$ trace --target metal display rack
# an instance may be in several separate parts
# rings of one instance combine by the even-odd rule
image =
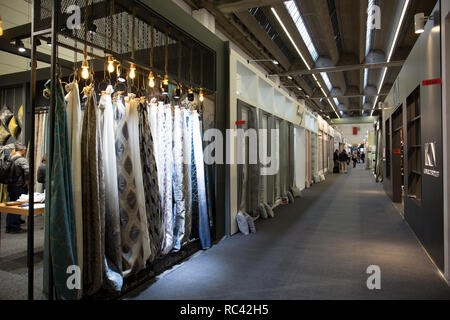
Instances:
[[[107,55],[111,55],[123,66],[134,64],[142,75],[151,70],[156,73],[165,74],[163,55],[163,34],[169,34],[169,66],[167,72],[171,79],[176,79],[176,83],[181,83],[186,87],[203,88],[206,94],[214,94],[216,90],[216,52],[206,47],[190,35],[181,30],[154,12],[139,1],[125,0],[114,0],[114,5],[110,6],[112,1],[96,0],[63,1],[51,0],[34,0],[32,5],[31,42],[31,64],[30,87],[31,100],[29,113],[30,119],[27,123],[27,129],[31,134],[29,145],[30,162],[29,192],[29,203],[34,203],[35,171],[36,161],[34,157],[35,143],[33,136],[35,129],[35,115],[37,111],[36,73],[38,53],[37,46],[41,39],[52,43],[50,67],[51,91],[49,113],[49,130],[50,137],[47,152],[53,153],[54,139],[56,98],[54,94],[61,65],[58,61],[58,47],[71,50],[75,52],[82,52],[77,44],[92,48],[87,54],[92,58],[106,61]],[[28,288],[28,299],[33,301],[34,281],[34,207],[29,205],[27,244]],[[81,29],[68,30],[65,23],[70,16],[68,8],[73,5],[78,6],[83,13],[87,3],[89,7],[89,21],[84,21],[81,13]],[[135,56],[129,52],[129,33],[131,19],[137,19],[137,31],[132,35],[137,46]],[[156,41],[153,56],[157,57],[150,69],[150,47],[147,35],[150,29],[154,27]],[[86,40],[83,36],[86,28],[92,23],[96,25],[97,32]],[[50,282],[49,299],[53,301],[53,284]],[[46,190],[47,197],[51,195],[51,183],[47,183]],[[105,56],[101,56],[93,52],[93,48],[103,51]],[[52,157],[47,157],[47,166],[52,167]],[[192,69],[202,71],[193,76]],[[52,181],[52,169],[47,180]]]

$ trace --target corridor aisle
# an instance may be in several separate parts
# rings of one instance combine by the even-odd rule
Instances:
[[[239,234],[223,241],[209,250],[197,253],[188,260],[161,275],[150,285],[144,286],[127,298],[134,299],[450,299],[450,290],[404,221],[382,189],[382,184],[376,184],[369,172],[359,165],[347,174],[327,176],[327,180],[303,192],[303,197],[296,200],[295,204],[281,207],[275,211],[276,218],[257,222],[257,234],[246,236]],[[378,265],[381,269],[381,290],[368,290],[366,283],[367,277],[366,268],[370,265]]]

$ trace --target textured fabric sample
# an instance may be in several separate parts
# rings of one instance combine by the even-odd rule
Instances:
[[[184,173],[183,150],[184,146],[183,137],[183,120],[180,108],[177,105],[174,109],[173,134],[173,154],[174,168],[173,177],[174,211],[174,242],[173,246],[175,250],[180,250],[185,231],[185,213],[186,209],[185,207],[184,177]]]
[[[0,119],[2,124],[6,127],[8,126],[9,122],[14,115],[13,114],[6,105],[1,109],[0,114]]]
[[[127,106],[127,121],[129,125],[129,136],[130,152],[134,170],[138,205],[140,209],[140,213],[141,233],[143,237],[143,244],[144,264],[149,259],[151,254],[149,233],[148,228],[147,216],[145,208],[145,202],[143,178],[140,149],[139,126],[138,107],[140,100],[136,98],[134,94],[129,94],[129,102]]]
[[[158,174],[154,151],[154,145],[150,129],[148,113],[148,108],[144,103],[140,103],[138,107],[139,123],[140,149],[141,160],[145,197],[145,203],[147,215],[147,219],[150,241],[150,247],[151,251],[150,258],[151,263],[157,258],[161,251],[163,233],[161,221],[161,202],[158,183]]]
[[[172,112],[171,107],[167,105],[157,111],[163,119],[162,126],[159,122],[161,144],[159,146],[159,152],[163,154],[164,158],[164,192],[162,196],[162,204],[164,219],[164,239],[163,254],[166,254],[172,250],[173,244],[173,230],[174,226],[173,213],[173,198],[172,189],[173,167],[172,142],[173,131]]]
[[[184,161],[183,170],[183,186],[184,186],[183,190],[185,202],[185,226],[184,235],[181,241],[182,245],[186,243],[190,238],[191,234],[192,218],[192,182],[191,177],[192,149],[192,126],[190,122],[190,111],[186,109],[182,109],[183,135],[183,163]]]
[[[121,232],[122,268],[124,276],[128,276],[130,273],[139,271],[145,267],[143,244],[143,232],[141,222],[141,211],[145,208],[140,208],[137,200],[135,176],[129,140],[130,139],[129,126],[127,119],[127,112],[120,96],[115,101],[115,118],[117,122],[116,136],[116,154],[118,177],[118,186]]]
[[[54,145],[53,153],[48,158],[52,160],[52,167],[47,167],[47,183],[51,183],[51,193],[46,199],[44,222],[45,220],[43,282],[43,297],[48,298],[50,291],[50,281],[53,280],[55,299],[62,300],[78,299],[79,293],[77,289],[70,290],[67,285],[67,268],[72,265],[78,265],[75,232],[75,221],[73,207],[72,172],[71,172],[69,140],[67,126],[67,115],[65,107],[63,92],[60,82],[56,84],[56,92],[52,93],[56,97],[54,132],[48,132],[47,138],[48,140],[53,133]],[[50,91],[50,80],[44,86]],[[50,170],[52,178],[49,180]]]
[[[240,210],[236,216],[236,219],[239,230],[239,231],[245,235],[248,235],[249,233],[249,226],[246,218],[244,214],[243,214]]]
[[[83,119],[81,146],[82,172],[82,199],[83,221],[83,290],[85,295],[91,295],[97,292],[103,285],[103,277],[106,273],[105,262],[105,194],[104,175],[101,150],[102,143],[100,131],[98,125],[98,114],[95,91],[91,88],[84,91],[87,98],[87,104]]]
[[[207,249],[211,246],[209,225],[207,208],[206,191],[204,167],[203,151],[199,114],[195,111],[193,115],[193,140],[196,174],[198,198],[198,221],[194,221],[193,223],[198,223],[198,229],[200,241],[203,249]]]
[[[271,207],[272,206],[267,205],[269,204],[264,204],[267,213],[270,218],[274,218],[274,216],[275,216],[273,211]]]
[[[9,131],[13,137],[17,137],[17,136],[20,132],[21,129],[16,120],[13,116],[9,122],[8,127]]]
[[[3,146],[5,144],[11,135],[7,129],[2,125],[0,125],[0,142]]]
[[[249,230],[252,233],[256,233],[256,229],[255,224],[251,216],[247,214],[244,213],[246,219],[248,224]]]
[[[262,202],[259,206],[259,212],[262,219],[268,219],[268,215],[265,207],[263,203]]]
[[[71,160],[73,183],[73,206],[76,228],[77,254],[79,258],[79,266],[82,271],[83,269],[83,241],[83,221],[82,198],[82,176],[81,147],[82,123],[80,99],[78,83],[76,81],[65,86],[68,93],[65,97],[67,104],[68,131],[70,143],[71,155]],[[42,148],[38,153],[40,157],[36,157],[35,159],[41,159],[43,154],[45,153],[45,148]],[[35,144],[40,148],[39,147],[39,143]]]
[[[105,264],[108,271],[106,277],[108,287],[116,291],[120,291],[122,287],[122,259],[120,229],[120,218],[118,190],[117,175],[117,163],[115,150],[114,127],[113,109],[111,95],[114,92],[112,86],[108,86],[105,92],[102,93],[98,107],[99,111],[98,121],[102,140],[102,161],[104,168],[105,196],[105,252],[106,260]]]
[[[18,111],[17,116],[17,121],[20,127],[23,127],[23,105],[21,105]]]

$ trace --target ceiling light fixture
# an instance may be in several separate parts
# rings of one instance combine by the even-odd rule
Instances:
[[[399,21],[394,35],[393,41],[392,41],[387,60],[387,63],[389,63],[392,57],[393,52],[395,48],[399,33],[400,30],[408,7],[410,0],[405,0],[405,1]],[[387,67],[384,67],[382,78],[377,91],[379,96],[381,91],[387,72]],[[372,116],[378,101],[378,96],[377,96],[374,101],[374,102],[370,116]]]
[[[303,55],[294,41],[292,37],[276,11],[275,8],[271,7],[271,10],[274,15],[284,31],[291,43],[306,66],[308,70],[311,70],[311,68],[307,61]],[[313,75],[314,79],[315,79],[317,84],[324,94],[325,98],[327,96],[325,92],[319,82],[314,73]],[[333,104],[328,100],[329,101],[331,106],[338,118],[340,118],[340,116],[337,112]]]
[[[252,60],[247,60],[248,65],[251,62],[271,62],[275,65],[279,65],[279,62],[277,60],[271,59],[250,59]]]
[[[293,77],[289,75],[289,76],[286,77],[290,80],[294,79],[293,78]]]
[[[3,36],[3,31],[4,33],[2,25],[3,21],[0,17],[0,36]]]
[[[19,52],[23,52],[22,53],[26,51],[24,44],[21,40],[17,39],[15,42],[15,46]]]

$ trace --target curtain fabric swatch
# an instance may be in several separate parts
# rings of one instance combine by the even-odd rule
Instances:
[[[46,178],[47,184],[51,183],[51,193],[46,199],[45,214],[44,218],[45,224],[44,247],[43,297],[48,298],[49,294],[51,278],[53,280],[55,299],[68,300],[77,299],[79,294],[77,289],[70,290],[67,285],[67,267],[78,264],[75,231],[75,220],[73,206],[73,197],[70,146],[68,134],[68,124],[67,115],[62,86],[59,81],[55,87],[57,92],[52,92],[56,99],[54,132],[47,131],[47,140],[53,133],[54,145],[53,153],[48,155],[48,159],[52,159],[53,167],[47,167]],[[44,86],[50,91],[50,80]],[[50,181],[50,169],[52,178]]]
[[[138,105],[139,118],[140,150],[145,196],[145,203],[146,207],[148,228],[150,237],[150,246],[151,250],[150,261],[154,261],[159,255],[161,251],[162,240],[161,207],[160,208],[161,202],[158,183],[158,176],[157,167],[155,159],[153,139],[150,130],[148,111],[147,106],[142,102]]]
[[[112,86],[108,86],[106,91],[102,92],[98,108],[99,114],[98,119],[98,123],[101,135],[102,146],[102,161],[104,168],[105,200],[105,265],[107,270],[106,281],[105,285],[115,291],[120,291],[123,283],[122,274],[122,256],[121,247],[120,218],[117,175],[117,163],[115,149],[113,109],[111,95],[114,92]]]
[[[81,272],[83,269],[83,243],[83,223],[82,198],[81,151],[82,119],[82,114],[80,102],[80,96],[78,83],[75,81],[65,86],[68,93],[65,97],[67,104],[67,112],[69,136],[70,142],[73,185],[73,206],[75,218],[76,228],[77,254],[79,258],[79,265]],[[41,157],[37,157],[34,159],[41,159]],[[40,115],[46,117],[48,115]]]

